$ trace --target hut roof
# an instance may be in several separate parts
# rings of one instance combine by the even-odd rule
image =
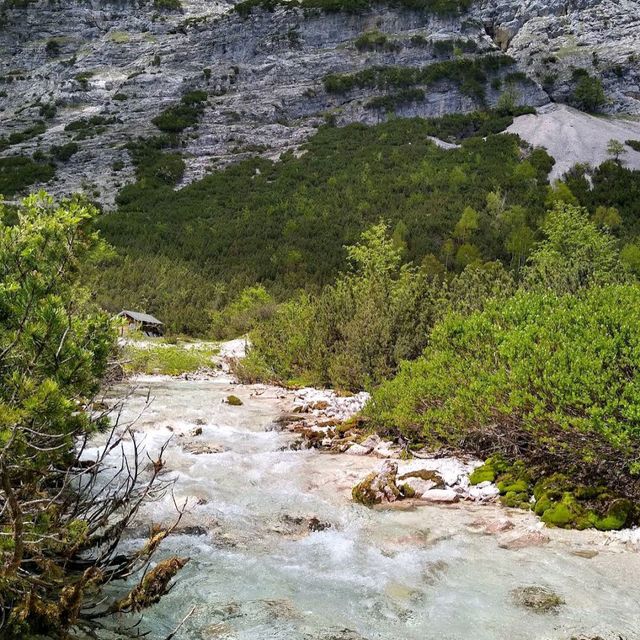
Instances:
[[[128,317],[134,320],[134,321],[149,324],[163,325],[163,323],[152,315],[133,311],[127,310],[122,310],[117,316],[124,317]]]

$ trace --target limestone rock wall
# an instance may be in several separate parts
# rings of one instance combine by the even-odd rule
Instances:
[[[58,163],[55,179],[46,188],[58,194],[82,191],[110,207],[119,188],[134,178],[125,143],[134,138],[159,134],[151,120],[189,90],[204,89],[210,96],[198,126],[181,134],[181,150],[188,165],[183,184],[234,161],[259,153],[275,159],[285,150],[296,150],[328,116],[339,124],[380,121],[388,116],[383,110],[367,108],[367,102],[382,91],[359,88],[342,94],[327,94],[321,81],[327,73],[349,73],[375,66],[424,66],[443,58],[431,47],[416,42],[462,39],[475,41],[478,49],[469,58],[503,50],[518,60],[517,69],[530,78],[517,84],[516,100],[534,107],[570,96],[572,67],[585,67],[602,78],[610,101],[608,111],[640,114],[639,68],[635,56],[640,60],[640,0],[564,0],[538,1],[480,0],[464,17],[444,19],[377,4],[363,15],[327,14],[279,9],[274,12],[255,11],[245,19],[232,11],[232,3],[223,1],[183,0],[182,12],[158,12],[151,2],[84,0],[38,0],[23,7],[9,7],[6,2],[0,14],[0,136],[22,131],[44,119],[46,132],[3,149],[0,155],[45,153],[80,136],[65,129],[70,123],[97,116],[104,120],[77,141],[80,150],[67,161]],[[402,116],[431,116],[474,110],[481,105],[452,82],[443,81],[425,89],[425,98],[397,106],[396,113]],[[363,52],[353,44],[360,35],[372,29],[386,34],[398,46]],[[504,89],[487,83],[486,106],[495,105]],[[540,84],[553,73],[554,86]],[[47,111],[47,105],[56,105],[55,116]]]

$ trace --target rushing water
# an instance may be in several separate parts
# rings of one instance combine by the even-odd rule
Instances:
[[[177,477],[176,498],[189,498],[192,506],[182,525],[201,527],[200,535],[179,534],[168,537],[162,552],[192,557],[179,576],[175,588],[145,618],[154,638],[165,637],[195,604],[195,610],[176,636],[176,640],[234,639],[239,640],[359,640],[566,640],[583,635],[640,640],[640,554],[619,544],[604,545],[604,534],[552,531],[549,544],[514,550],[498,546],[517,532],[488,535],[472,523],[505,518],[499,507],[466,505],[422,507],[411,510],[370,510],[350,502],[350,487],[380,462],[365,458],[283,450],[292,436],[267,429],[283,405],[272,388],[257,396],[251,387],[231,386],[228,380],[191,381],[148,378],[126,402],[124,418],[135,418],[143,407],[149,387],[155,400],[134,427],[143,433],[147,449],[153,452],[169,437],[173,438],[166,455],[169,471]],[[553,589],[566,603],[555,613],[536,613],[513,602],[512,589],[536,584]],[[169,522],[174,509],[169,498],[140,514],[143,522]],[[187,443],[222,445],[224,452],[198,455],[183,450]],[[532,515],[508,513],[519,529],[537,525]],[[231,407],[221,401],[231,391],[245,401],[243,407]],[[309,531],[310,516],[332,525],[322,531]],[[187,436],[200,424],[203,435]]]

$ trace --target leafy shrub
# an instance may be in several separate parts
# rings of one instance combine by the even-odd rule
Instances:
[[[408,264],[402,265],[401,250],[389,236],[385,224],[379,224],[364,232],[360,243],[348,248],[352,269],[339,277],[335,284],[326,287],[318,297],[311,297],[304,294],[278,307],[251,335],[252,346],[247,362],[242,365],[252,378],[332,385],[343,389],[358,390],[378,384],[394,373],[401,360],[418,356],[426,345],[431,328],[438,317],[451,307],[467,312],[481,308],[488,298],[505,296],[513,290],[513,282],[500,264],[484,265],[467,270],[446,283],[440,274],[433,274]]]
[[[354,42],[355,47],[360,51],[397,51],[401,48],[399,44],[389,39],[387,35],[376,30],[363,33]]]
[[[640,483],[631,474],[640,449],[638,438],[640,403],[636,381],[640,373],[640,288],[636,285],[586,289],[578,295],[521,292],[509,301],[490,305],[483,311],[467,317],[452,314],[436,326],[422,358],[403,365],[398,376],[375,392],[367,412],[379,429],[433,445],[460,448],[485,456],[499,449],[512,459],[521,459],[549,470],[561,469],[574,479],[590,485],[603,483],[627,496],[640,497]]]
[[[606,102],[606,97],[601,79],[583,73],[579,78],[573,93],[573,100],[577,106],[589,112],[597,112]]]
[[[630,139],[632,140],[626,140],[625,144],[630,147],[634,150],[640,152],[640,140],[636,140]]]
[[[568,204],[558,203],[548,215],[542,226],[542,230],[546,237],[535,249],[524,272],[524,282],[527,287],[534,289],[550,290],[557,294],[574,293],[585,287],[612,284],[624,280],[624,270],[619,258],[615,239],[603,232],[589,219],[587,211]]]
[[[189,347],[178,345],[171,345],[164,343],[150,344],[142,346],[135,346],[130,344],[125,346],[123,355],[125,372],[129,374],[152,374],[179,375],[183,373],[196,371],[199,369],[212,367],[212,357],[219,351],[212,347]]]
[[[154,0],[153,4],[155,8],[161,11],[178,11],[182,9],[182,5],[180,0]]]
[[[60,53],[61,47],[59,40],[52,38],[47,41],[45,48],[47,55],[54,56],[58,55]]]
[[[79,149],[79,145],[75,142],[71,142],[63,145],[57,146],[51,146],[51,152],[52,156],[58,160],[64,162],[68,161],[71,157],[77,153]]]
[[[330,93],[345,93],[355,88],[383,89],[392,88],[406,88],[418,85],[430,85],[443,80],[455,81],[463,92],[481,99],[484,97],[484,85],[487,80],[487,73],[497,71],[514,63],[512,57],[501,55],[487,55],[471,60],[466,59],[441,61],[422,67],[370,67],[353,74],[329,74],[323,78],[325,90]]]
[[[10,156],[8,157],[0,158],[0,194],[9,196],[23,191],[28,187],[38,182],[45,183],[52,179],[55,174],[55,168],[49,162],[37,162],[28,157],[20,156]]]
[[[82,140],[94,137],[103,133],[107,130],[108,125],[118,122],[115,117],[108,117],[96,115],[85,119],[74,120],[65,126],[65,131],[75,133],[75,140]]]
[[[51,119],[55,117],[57,110],[56,103],[46,103],[40,105],[39,112],[40,116],[47,119]]]
[[[18,132],[13,132],[7,137],[0,138],[0,151],[10,147],[27,141],[46,132],[46,126],[44,122],[41,121],[28,128]]]
[[[384,217],[394,230],[401,220],[407,229],[403,258],[419,263],[429,254],[438,255],[465,207],[472,206],[480,213],[480,229],[473,239],[484,260],[510,259],[503,246],[504,232],[485,211],[487,193],[498,188],[505,194],[506,206],[521,204],[531,227],[544,213],[547,174],[552,162],[544,151],[531,152],[526,162],[530,177],[523,181],[516,173],[523,160],[517,137],[489,135],[510,125],[512,118],[489,112],[464,115],[458,114],[435,120],[400,119],[374,127],[355,125],[342,128],[323,127],[306,145],[307,153],[299,158],[287,153],[276,164],[264,159],[247,159],[177,191],[154,175],[153,166],[158,154],[171,153],[177,138],[165,135],[141,145],[132,155],[139,181],[124,188],[118,196],[119,210],[99,219],[98,224],[112,244],[146,274],[144,279],[124,274],[120,262],[107,267],[100,281],[100,298],[116,309],[129,307],[150,294],[161,306],[163,320],[174,317],[177,323],[207,333],[210,312],[236,296],[244,288],[260,281],[279,301],[300,287],[312,291],[334,280],[345,261],[345,245],[356,243],[362,231]],[[432,143],[427,136],[464,142],[459,149],[443,150]],[[226,301],[208,292],[223,281],[228,286]],[[176,286],[170,286],[167,268],[176,264]],[[163,287],[174,292],[175,303],[155,292]],[[149,312],[160,314],[160,309],[148,303]],[[211,281],[206,287],[200,275]]]
[[[212,321],[211,335],[217,339],[227,339],[243,335],[255,328],[260,322],[264,322],[272,315],[275,308],[275,303],[272,297],[263,286],[257,285],[243,290],[224,310],[213,314]]]
[[[370,0],[244,0],[234,5],[234,9],[242,18],[247,18],[255,8],[267,11],[273,11],[279,7],[290,9],[298,8],[323,11],[329,13],[343,12],[348,13],[361,13],[371,8]],[[437,15],[446,16],[457,15],[466,11],[470,8],[473,0],[387,0],[387,4],[394,6],[399,6],[414,10]]]
[[[203,91],[193,91],[184,95],[178,105],[170,107],[154,118],[152,122],[159,129],[164,132],[171,133],[178,133],[189,127],[196,125],[201,114],[204,108],[203,104],[207,98],[207,93]]]

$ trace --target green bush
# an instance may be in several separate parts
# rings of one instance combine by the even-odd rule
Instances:
[[[374,127],[355,125],[342,128],[323,127],[306,145],[307,153],[297,158],[287,153],[276,164],[264,159],[247,159],[175,192],[153,169],[159,156],[172,153],[177,137],[163,136],[129,145],[139,181],[122,189],[118,196],[119,210],[99,219],[98,224],[116,250],[137,264],[163,265],[157,277],[145,266],[145,277],[166,287],[165,266],[175,263],[182,292],[172,310],[163,301],[161,318],[176,318],[176,324],[209,328],[209,313],[219,307],[220,299],[207,302],[200,274],[210,279],[212,286],[225,282],[227,303],[243,289],[259,281],[280,301],[301,287],[313,291],[334,280],[345,261],[344,245],[355,244],[363,230],[384,217],[394,230],[401,221],[407,228],[403,258],[419,263],[430,254],[439,255],[466,205],[474,207],[480,214],[480,227],[473,240],[484,260],[511,259],[504,247],[504,228],[486,209],[487,192],[499,189],[504,195],[507,208],[519,203],[532,230],[543,213],[547,176],[552,161],[543,151],[531,153],[526,161],[527,181],[518,177],[523,160],[519,140],[513,136],[491,136],[510,124],[513,118],[486,112],[466,115],[457,114],[436,120],[400,119]],[[139,299],[150,294],[145,282],[126,276],[123,284],[121,266],[112,264],[100,281],[100,300],[131,300],[123,307],[138,306]],[[428,136],[463,142],[459,149],[444,150],[429,141]],[[160,312],[150,304],[146,307],[153,313]]]
[[[422,67],[370,67],[353,74],[329,74],[323,78],[325,90],[330,93],[345,93],[355,88],[381,89],[413,87],[419,85],[431,85],[443,80],[449,80],[457,83],[462,91],[481,100],[484,98],[484,86],[487,81],[487,74],[496,72],[515,63],[508,55],[486,55],[475,59],[444,60]]]
[[[606,97],[602,83],[600,79],[589,75],[585,73],[580,75],[573,93],[573,100],[576,105],[588,112],[597,112],[606,102]]]
[[[266,320],[272,315],[275,308],[275,301],[262,285],[245,288],[228,306],[212,315],[211,334],[215,339],[228,339],[244,335]]]
[[[513,281],[498,263],[474,267],[445,282],[442,276],[402,263],[402,250],[388,233],[385,224],[379,224],[364,232],[360,243],[347,249],[353,269],[340,276],[334,285],[328,286],[317,296],[302,295],[282,305],[259,325],[251,335],[252,348],[245,366],[252,378],[331,385],[353,391],[379,384],[395,372],[400,361],[417,357],[426,345],[432,325],[449,307],[469,312],[483,307],[487,299],[507,296],[513,289]]]
[[[548,215],[542,225],[542,230],[546,237],[536,248],[525,268],[523,279],[526,286],[531,289],[551,291],[557,294],[574,293],[585,287],[617,283],[625,279],[624,269],[618,254],[617,244],[614,238],[603,232],[590,219],[586,210],[564,203],[558,203]]]
[[[640,288],[635,284],[586,289],[577,295],[521,292],[509,301],[490,305],[483,311],[467,317],[452,314],[435,327],[424,355],[415,362],[405,363],[395,379],[380,386],[366,412],[379,430],[436,446],[459,448],[484,456],[497,449],[511,457],[550,471],[559,470],[585,485],[604,484],[626,496],[640,499],[637,462],[640,446],[640,395],[636,386],[640,370]]]
[[[182,9],[182,5],[180,0],[153,0],[154,9],[155,8],[161,11],[178,11]]]
[[[204,368],[209,368],[213,366],[212,358],[218,351],[214,348],[191,347],[179,345],[172,345],[160,343],[156,344],[149,343],[143,346],[128,345],[124,347],[123,359],[125,372],[129,374],[151,374],[178,375]]]
[[[399,44],[389,39],[387,35],[376,30],[363,33],[354,42],[354,46],[360,51],[397,51],[401,48]]]
[[[11,156],[0,158],[0,194],[10,196],[23,191],[28,187],[38,182],[45,183],[52,179],[55,174],[55,167],[48,162],[41,162],[35,161],[28,157],[22,156]]]
[[[117,122],[116,117],[108,117],[98,115],[83,119],[73,121],[65,126],[65,131],[75,133],[74,139],[78,141],[94,137],[105,132],[108,126]]]
[[[51,153],[53,157],[60,161],[64,162],[68,161],[71,157],[77,153],[79,149],[79,145],[75,142],[71,142],[63,145],[51,147]]]
[[[7,137],[0,138],[0,151],[8,148],[11,146],[25,142],[46,132],[46,126],[44,122],[40,121],[30,127],[19,132],[13,132]]]
[[[625,144],[632,148],[634,150],[640,152],[640,140],[636,140],[630,139],[631,140],[626,140]]]
[[[311,10],[318,10],[329,13],[343,12],[357,14],[369,10],[372,6],[371,0],[244,0],[234,5],[234,9],[242,18],[247,18],[254,9],[261,9],[265,11],[273,11],[279,7],[290,9],[300,8]],[[417,11],[443,16],[449,16],[458,15],[468,10],[474,0],[386,0],[386,4],[393,6],[398,6]]]
[[[207,98],[207,93],[203,91],[193,91],[183,96],[180,103],[165,110],[153,119],[153,124],[162,131],[168,133],[179,133],[188,127],[192,127],[197,124],[199,118],[204,108],[203,104]]]

